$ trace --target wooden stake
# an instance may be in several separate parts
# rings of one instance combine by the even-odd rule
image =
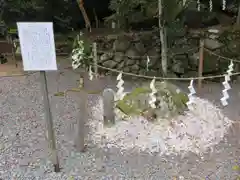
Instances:
[[[97,44],[95,41],[93,44],[93,53],[94,67],[95,78],[97,78],[98,72],[98,64],[97,49]]]
[[[85,123],[87,119],[88,114],[87,111],[87,93],[84,91],[80,91],[79,98],[80,96],[80,113],[81,113],[77,123],[77,129],[76,146],[78,151],[83,152],[85,151]]]
[[[60,172],[60,169],[58,157],[56,147],[56,142],[53,127],[52,115],[51,113],[49,100],[48,95],[48,91],[46,75],[45,71],[40,71],[40,78],[42,86],[43,100],[45,112],[45,116],[47,125],[47,132],[49,144],[51,151],[51,158],[54,165],[54,172]]]
[[[199,60],[198,73],[198,77],[202,77],[204,58],[204,41],[201,37],[200,42],[199,56]],[[199,92],[202,87],[202,79],[198,79],[198,88]]]

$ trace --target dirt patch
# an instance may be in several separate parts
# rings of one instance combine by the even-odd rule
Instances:
[[[0,64],[0,77],[5,76],[11,76],[22,75],[24,74],[23,67],[22,63],[20,62],[16,63],[18,64],[18,67],[16,67],[16,64],[12,62],[11,62],[4,64]]]

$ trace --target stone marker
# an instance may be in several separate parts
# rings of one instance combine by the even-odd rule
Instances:
[[[104,112],[103,116],[104,120],[104,125],[111,124],[115,124],[115,120],[114,105],[115,107],[114,102],[114,96],[115,94],[113,90],[108,88],[109,89],[104,89],[103,94],[103,106]]]

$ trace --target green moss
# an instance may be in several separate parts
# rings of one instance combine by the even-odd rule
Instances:
[[[140,110],[136,102],[131,102],[134,101],[139,95],[143,94],[150,93],[150,89],[140,87],[135,89],[130,93],[125,96],[124,99],[117,102],[116,107],[120,109],[124,114],[129,115],[138,115],[142,113],[142,112],[141,108]]]
[[[135,98],[141,94],[151,93],[149,92],[151,92],[149,88],[141,87],[137,87],[139,88],[136,88],[130,93],[125,96],[123,100],[126,100],[130,98]]]
[[[187,108],[186,103],[188,102],[188,98],[187,95],[186,95],[183,93],[179,93],[177,94],[173,94],[172,97],[173,95],[172,100],[174,105],[175,103],[177,113],[179,114],[181,113]]]
[[[177,93],[176,91],[178,88],[174,85],[173,84],[164,82],[163,84],[162,82],[163,89],[162,87],[162,92],[160,87],[160,91],[161,95],[166,98],[167,101],[172,101],[172,102],[177,109],[182,110],[186,108],[186,104],[188,100],[188,96],[185,93],[181,92]],[[159,85],[158,86],[159,88]]]
[[[170,115],[174,116],[175,115],[180,114],[187,108],[186,103],[188,100],[188,98],[186,94],[182,92],[177,92],[178,88],[174,85],[169,83],[163,82],[159,83],[156,83],[157,95],[156,93],[157,101],[159,103],[156,103],[157,107],[156,109],[151,109],[147,101],[149,97],[148,97],[151,92],[150,88],[147,86],[140,87],[136,88],[131,92],[124,97],[124,99],[117,102],[116,107],[120,109],[124,114],[129,115],[135,115],[146,114],[146,112],[150,112],[151,113],[146,116],[151,116],[158,115],[162,116],[166,115],[166,116]],[[162,103],[165,104],[164,107],[161,107]]]
[[[141,112],[136,106],[127,104],[127,103],[123,101],[120,101],[118,102],[116,107],[120,109],[124,114],[129,115],[137,115],[141,114]]]

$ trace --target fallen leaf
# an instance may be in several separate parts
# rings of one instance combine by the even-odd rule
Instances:
[[[236,165],[232,167],[233,170],[240,171],[240,167],[237,165]]]
[[[80,92],[82,90],[79,88],[73,88],[66,91]]]
[[[58,92],[53,95],[55,96],[64,96],[66,94],[63,92]]]

